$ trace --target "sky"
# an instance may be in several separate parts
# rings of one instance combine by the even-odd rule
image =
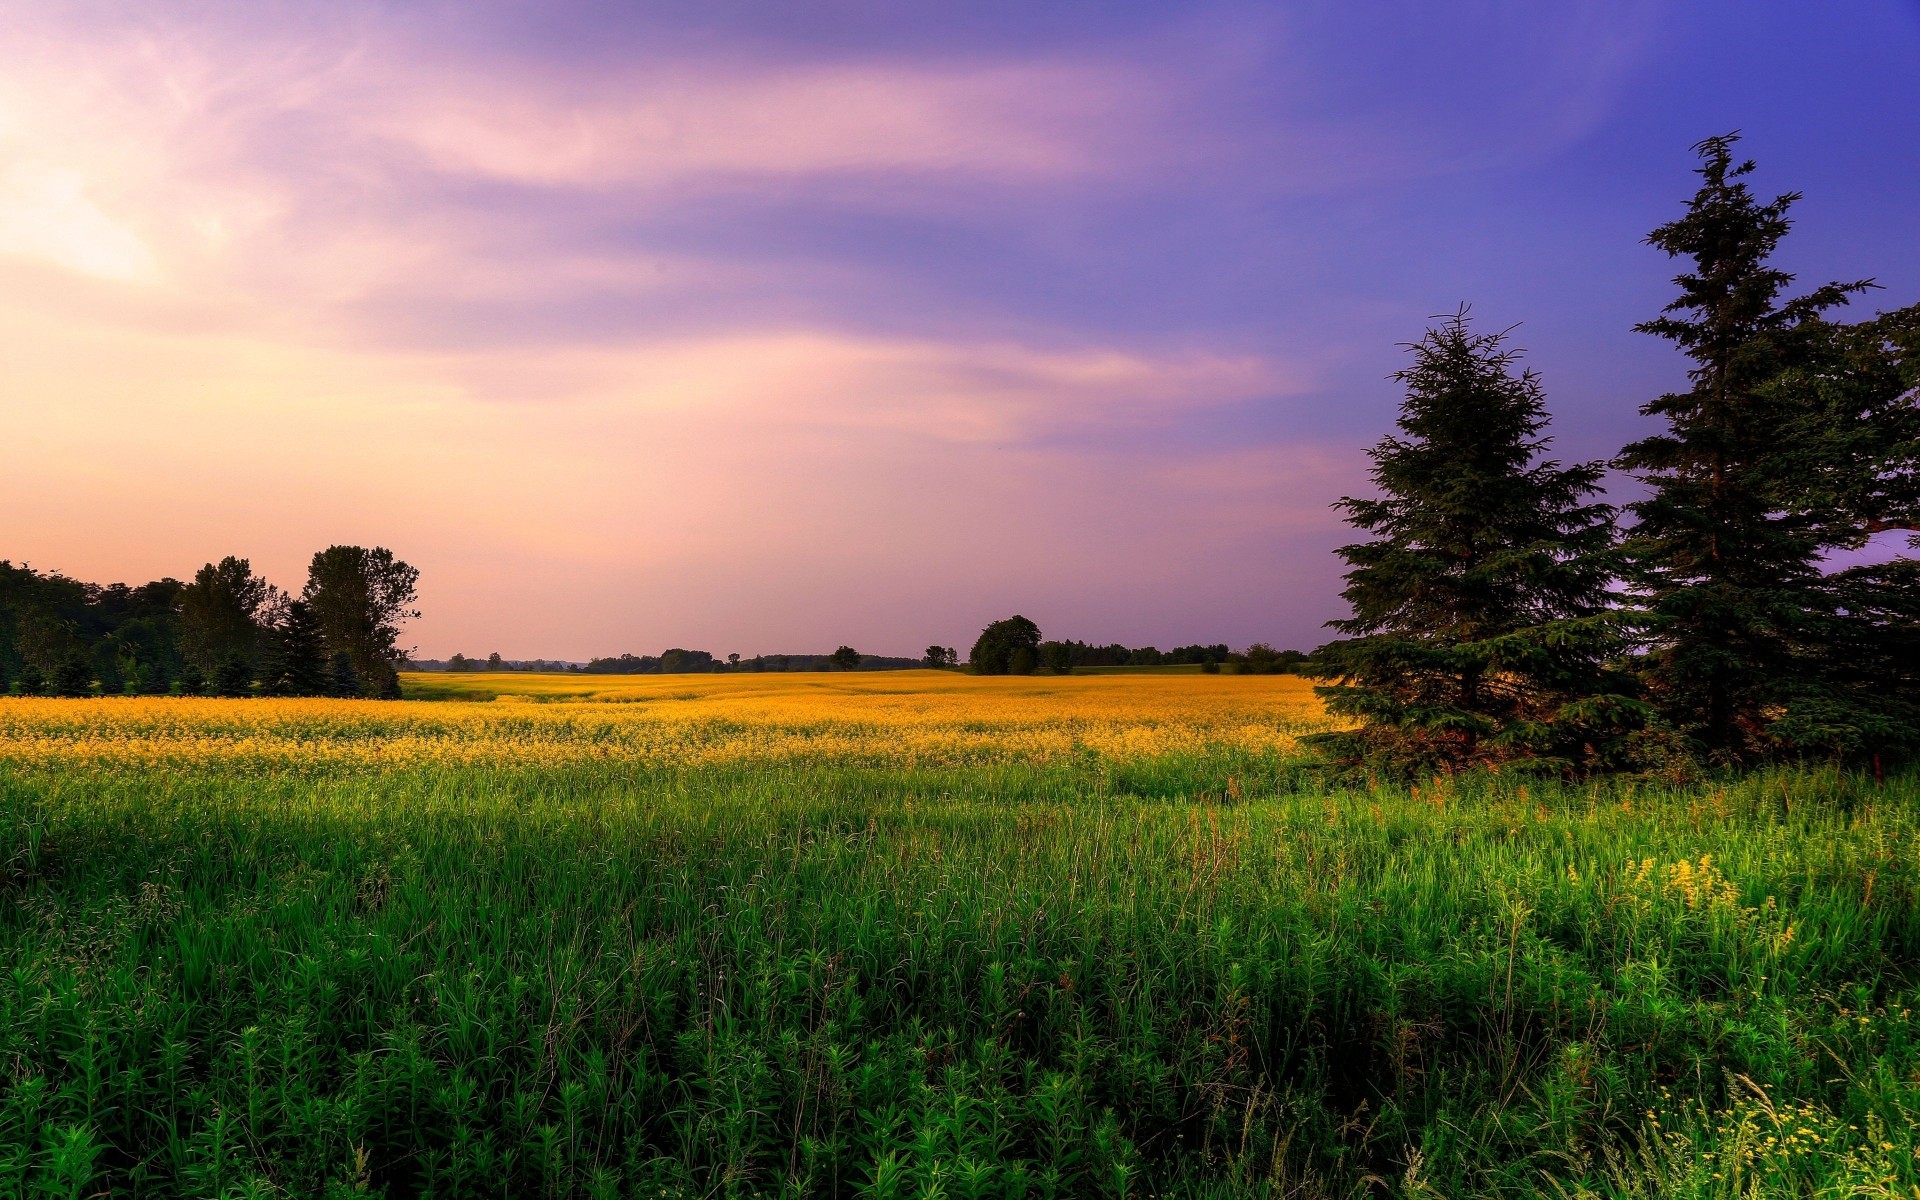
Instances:
[[[966,647],[987,621],[1020,611],[1051,636],[1169,646],[1199,641],[1312,648],[1341,614],[1338,497],[1367,489],[1365,449],[1392,425],[1403,344],[1460,303],[1523,346],[1546,386],[1560,459],[1599,459],[1649,430],[1637,406],[1683,381],[1684,361],[1631,327],[1667,302],[1675,267],[1643,241],[1694,189],[1690,144],[1738,128],[1762,192],[1804,191],[1782,262],[1805,283],[1876,276],[1868,311],[1920,299],[1920,0],[1397,4],[702,0],[698,3],[14,3],[0,33],[0,557],[85,579],[146,581],[238,553],[281,586],[298,586],[312,551],[333,543],[386,545],[422,571],[418,653],[573,658],[687,646],[723,654]]]

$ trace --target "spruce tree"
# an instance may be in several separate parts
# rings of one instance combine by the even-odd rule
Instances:
[[[1408,348],[1413,363],[1394,376],[1407,391],[1395,434],[1370,451],[1378,499],[1342,498],[1349,522],[1378,536],[1338,551],[1350,566],[1343,594],[1354,616],[1329,624],[1352,638],[1321,649],[1318,661],[1338,682],[1318,689],[1334,713],[1360,721],[1356,731],[1321,736],[1316,742],[1341,757],[1391,769],[1457,767],[1527,758],[1546,768],[1584,769],[1608,758],[1641,712],[1624,677],[1606,665],[1622,646],[1608,597],[1614,510],[1596,499],[1602,468],[1598,462],[1567,466],[1545,458],[1547,417],[1538,375],[1514,369],[1520,352],[1506,347],[1504,333],[1474,333],[1464,308]]]
[[[1876,535],[1904,531],[1908,547],[1920,546],[1920,304],[1852,325],[1817,322],[1808,327],[1800,365],[1773,381],[1768,390],[1790,413],[1773,458],[1773,485],[1782,510],[1809,520],[1821,553],[1859,551]],[[1920,564],[1909,554],[1890,562],[1861,563],[1827,571],[1813,590],[1803,630],[1793,643],[1793,675],[1783,683],[1784,700],[1767,729],[1776,747],[1862,762],[1920,749]]]
[[[353,664],[351,655],[344,651],[332,653],[330,660],[330,695],[341,698],[361,697],[363,691],[363,683]]]
[[[287,603],[270,632],[268,660],[262,675],[263,692],[273,695],[296,696],[324,696],[331,692],[334,683],[329,670],[320,623],[311,606],[304,601],[294,600]]]
[[[1761,203],[1744,180],[1755,164],[1733,159],[1734,134],[1698,143],[1702,183],[1682,217],[1653,231],[1648,242],[1692,266],[1674,279],[1681,292],[1658,317],[1635,328],[1674,341],[1693,361],[1689,390],[1663,395],[1640,410],[1667,421],[1667,431],[1626,446],[1615,463],[1647,484],[1649,495],[1629,507],[1636,520],[1626,546],[1630,582],[1645,643],[1642,673],[1667,724],[1696,741],[1716,761],[1752,756],[1770,742],[1769,725],[1808,676],[1806,646],[1820,639],[1823,580],[1818,560],[1830,527],[1816,508],[1792,500],[1795,448],[1783,444],[1805,404],[1781,384],[1817,356],[1823,313],[1871,284],[1830,283],[1794,299],[1782,299],[1793,277],[1769,261],[1791,224],[1788,214],[1797,192]]]
[[[243,657],[236,655],[223,660],[218,666],[212,681],[212,687],[215,694],[225,697],[246,697],[252,695],[255,673],[254,665]]]
[[[55,695],[63,697],[87,697],[93,695],[94,676],[92,668],[86,660],[75,655],[63,659],[56,668],[53,676],[52,689]]]

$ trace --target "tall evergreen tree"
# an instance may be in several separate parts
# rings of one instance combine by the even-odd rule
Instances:
[[[248,659],[237,654],[220,663],[214,673],[211,686],[215,694],[224,697],[246,697],[252,695],[255,676],[254,664]]]
[[[1608,604],[1614,510],[1598,500],[1600,463],[1565,466],[1545,458],[1547,417],[1538,375],[1514,370],[1520,352],[1506,347],[1504,333],[1474,333],[1464,307],[1409,347],[1413,362],[1394,376],[1407,390],[1397,427],[1370,452],[1379,499],[1344,498],[1339,504],[1353,524],[1378,536],[1338,551],[1350,566],[1343,594],[1354,615],[1331,626],[1352,637],[1321,649],[1318,659],[1338,682],[1318,689],[1333,712],[1361,722],[1353,732],[1323,735],[1318,745],[1340,756],[1392,768],[1456,767],[1531,757],[1545,766],[1579,769],[1605,758],[1641,714],[1625,678],[1605,665],[1621,648],[1617,621]]]
[[[331,654],[329,669],[330,679],[330,695],[341,698],[353,698],[364,695],[363,682],[354,667],[351,656],[345,650]]]
[[[332,691],[334,682],[329,668],[319,620],[310,605],[300,600],[292,600],[285,605],[270,629],[266,664],[262,674],[262,689],[269,695],[298,696],[325,696]]]
[[[1807,520],[1823,556],[1862,550],[1877,535],[1904,531],[1908,549],[1920,546],[1920,304],[1854,324],[1811,323],[1799,364],[1768,385],[1772,398],[1790,414],[1773,456],[1773,487],[1781,510]],[[1793,643],[1793,673],[1767,731],[1776,747],[1861,760],[1920,749],[1920,563],[1909,553],[1892,561],[1826,567],[1811,596],[1805,628]]]
[[[1737,134],[1699,143],[1701,185],[1682,217],[1653,231],[1648,240],[1671,257],[1691,260],[1691,268],[1674,279],[1681,292],[1659,317],[1636,328],[1673,341],[1693,360],[1688,390],[1660,396],[1640,411],[1666,420],[1667,431],[1626,446],[1615,464],[1638,475],[1650,493],[1630,507],[1636,521],[1627,544],[1628,574],[1645,640],[1644,671],[1652,696],[1668,722],[1720,761],[1747,757],[1777,739],[1768,728],[1810,677],[1807,648],[1823,639],[1821,552],[1838,535],[1834,517],[1849,504],[1863,502],[1857,475],[1813,470],[1847,458],[1836,440],[1848,431],[1813,420],[1806,389],[1786,386],[1836,345],[1831,326],[1819,318],[1870,283],[1829,283],[1793,299],[1782,298],[1793,277],[1770,262],[1791,224],[1788,213],[1798,193],[1758,201],[1745,181],[1755,164],[1732,157]],[[1786,444],[1795,429],[1820,432],[1801,446]],[[1823,479],[1835,493],[1820,499]]]

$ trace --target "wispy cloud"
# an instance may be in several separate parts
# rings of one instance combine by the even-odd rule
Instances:
[[[591,6],[196,5],[128,7],[17,4],[0,32],[0,389],[14,466],[0,480],[16,546],[99,575],[190,569],[200,555],[247,549],[292,564],[313,541],[352,535],[397,543],[443,585],[421,641],[443,651],[516,613],[520,653],[582,652],[745,628],[797,648],[838,603],[910,642],[911,614],[1024,606],[1022,587],[1069,619],[1199,629],[1242,605],[1235,629],[1268,637],[1260,597],[1320,598],[1286,628],[1305,641],[1334,606],[1331,498],[1363,484],[1359,446],[1390,409],[1394,343],[1489,279],[1522,299],[1560,235],[1530,214],[1516,173],[1567,159],[1633,97],[1652,33],[1677,19],[1645,3],[1362,12],[1336,4],[1067,7],[884,6],[858,21],[786,6],[667,15]],[[531,574],[570,591],[564,620],[515,587]],[[782,598],[763,619],[748,598],[771,570]]]

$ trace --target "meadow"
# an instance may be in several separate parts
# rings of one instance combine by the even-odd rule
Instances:
[[[1305,680],[1153,674],[998,679],[909,672],[818,675],[408,677],[409,701],[0,698],[0,1196],[273,1196],[1920,1196],[1920,1049],[1911,1012],[1920,1002],[1920,782],[1807,768],[1722,779],[1568,783],[1477,775],[1399,786],[1334,782],[1304,760],[1296,739],[1327,724]]]

